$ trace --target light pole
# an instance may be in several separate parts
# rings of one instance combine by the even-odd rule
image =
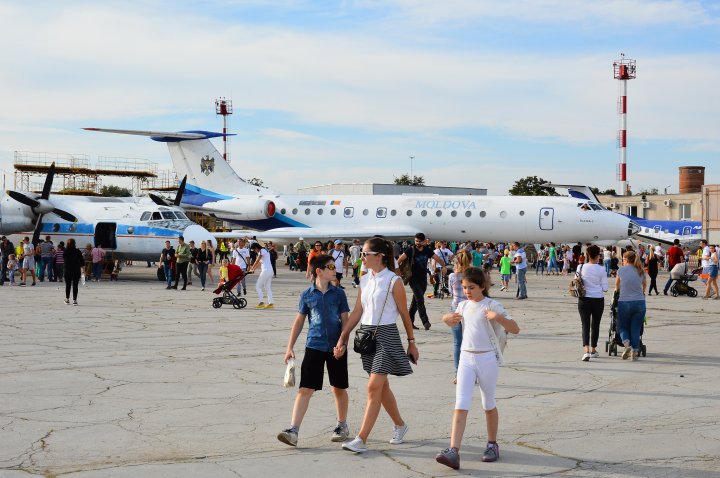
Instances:
[[[413,160],[415,156],[411,156],[413,155],[409,156],[410,160],[410,180],[412,183],[413,179]]]

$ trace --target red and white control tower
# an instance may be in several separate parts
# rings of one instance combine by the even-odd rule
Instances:
[[[636,60],[626,59],[624,53],[621,53],[621,59],[614,62],[613,66],[614,70],[614,78],[619,80],[619,91],[618,108],[619,120],[618,145],[620,149],[620,155],[617,170],[617,179],[619,182],[619,187],[617,191],[617,195],[628,195],[628,191],[626,170],[627,128],[627,81],[636,78]]]
[[[216,99],[215,103],[216,109],[216,115],[223,115],[223,157],[225,161],[229,163],[228,151],[227,134],[227,124],[228,116],[233,113],[231,100],[227,100],[223,97]]]

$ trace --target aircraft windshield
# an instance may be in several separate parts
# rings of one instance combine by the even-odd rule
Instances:
[[[170,211],[163,211],[161,212],[163,219],[176,219],[176,217],[174,213]]]

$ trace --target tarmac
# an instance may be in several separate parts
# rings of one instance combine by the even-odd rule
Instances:
[[[486,439],[484,419],[477,390],[461,451],[461,468],[458,472],[436,463],[433,455],[448,445],[454,397],[451,331],[439,321],[450,300],[427,300],[432,329],[415,331],[421,357],[413,375],[389,379],[409,428],[404,445],[389,445],[392,423],[382,411],[363,456],[347,452],[329,440],[335,421],[334,403],[328,387],[314,395],[301,429],[297,449],[277,441],[276,434],[288,426],[296,390],[283,388],[283,357],[299,294],[307,285],[302,274],[282,268],[273,283],[275,310],[255,310],[254,276],[249,277],[249,307],[237,311],[228,305],[213,310],[211,290],[200,292],[198,279],[187,291],[166,290],[151,269],[136,265],[124,269],[118,282],[90,283],[80,291],[78,307],[64,305],[62,284],[44,282],[35,287],[0,287],[0,477],[266,477],[283,476],[346,477],[487,476],[510,477],[720,477],[720,352],[720,301],[659,295],[648,297],[648,320],[643,337],[648,354],[636,362],[608,356],[604,349],[610,322],[608,302],[601,327],[600,358],[581,363],[580,323],[575,300],[566,293],[570,278],[528,275],[529,300],[516,301],[513,293],[492,291],[521,326],[521,334],[510,339],[498,386],[500,460],[493,464],[480,462]],[[349,427],[356,434],[364,411],[367,378],[357,354],[350,352]],[[303,332],[294,351],[301,358],[305,337]],[[346,291],[352,308],[357,291],[349,287]]]

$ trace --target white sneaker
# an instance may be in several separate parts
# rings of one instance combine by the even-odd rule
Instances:
[[[65,299],[64,302],[65,304],[69,305],[70,303],[69,299]]]
[[[590,358],[597,358],[599,357],[599,353],[596,351],[592,351],[594,352],[590,352]]]
[[[388,442],[391,444],[402,444],[404,441],[404,437],[407,432],[409,428],[407,424],[400,426],[394,426],[393,433],[393,438]]]
[[[360,437],[355,437],[354,439],[348,442],[343,443],[341,447],[345,450],[350,451],[357,453],[363,453],[367,451],[367,447]]]
[[[590,360],[591,356],[591,354],[589,353],[584,353],[581,359],[582,361],[587,362]]]

